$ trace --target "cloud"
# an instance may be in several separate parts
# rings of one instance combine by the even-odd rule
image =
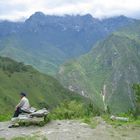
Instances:
[[[30,15],[37,11],[41,11],[45,13],[46,14],[53,14],[57,15],[70,14],[84,14],[89,13],[98,18],[108,17],[120,15],[124,15],[132,17],[139,17],[140,9],[140,0],[77,0],[51,0],[0,0],[0,19],[4,19],[17,20],[24,17],[28,18]]]

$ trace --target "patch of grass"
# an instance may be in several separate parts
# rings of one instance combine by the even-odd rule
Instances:
[[[83,104],[79,102],[75,101],[66,101],[62,103],[49,114],[48,117],[49,120],[61,120],[70,119],[74,120],[72,119],[77,119],[85,123],[86,123],[92,127],[90,128],[94,128],[96,127],[98,123],[97,122],[94,118],[94,116],[98,115],[100,112],[101,111],[96,111],[95,112],[96,108],[94,108],[92,104],[90,104],[86,106]]]
[[[5,140],[5,138],[0,138],[0,140]]]
[[[12,115],[10,114],[5,115],[7,114],[3,115],[5,114],[0,114],[0,121],[5,121],[10,120],[10,119]]]
[[[36,136],[31,136],[21,137],[17,137],[11,139],[13,140],[41,140],[39,139],[44,140],[49,140],[44,136],[34,135]]]
[[[130,123],[136,125],[140,127],[140,117],[137,117],[137,119],[133,118],[132,117]]]
[[[46,123],[42,121],[39,122],[35,121],[29,121],[31,122],[25,121],[21,121],[23,122],[19,122],[19,126],[26,126],[27,127],[32,125],[37,126],[44,126]]]
[[[106,122],[107,123],[113,125],[114,127],[121,126],[128,123],[128,122],[125,121],[113,120],[110,119],[110,115],[103,115],[102,117]]]
[[[97,128],[95,127],[99,124],[98,123],[94,118],[88,117],[86,117],[82,119],[82,123],[83,122],[87,124],[92,128]]]
[[[83,104],[82,104],[78,102],[74,101],[69,102],[65,101],[66,102],[61,103],[58,107],[54,109],[50,115],[50,118],[54,120],[58,119],[62,120],[63,119],[75,119],[84,117],[85,114]]]
[[[73,101],[65,101],[63,102],[58,106],[54,109],[52,111],[49,115],[48,118],[54,120],[60,119],[58,120],[67,119],[82,119],[86,117],[88,118],[92,118],[92,117],[100,114],[101,112],[98,108],[98,112],[97,109],[94,105],[90,104],[92,103],[86,105],[82,103],[75,100]]]
[[[106,122],[107,123],[113,125],[115,127],[127,125],[125,126],[129,125],[133,124],[131,125],[136,125],[140,126],[140,117],[136,119],[133,117],[126,114],[121,114],[117,116],[121,117],[125,117],[129,118],[129,121],[114,120],[112,120],[110,119],[110,115],[104,114],[106,115],[102,115],[102,117]]]

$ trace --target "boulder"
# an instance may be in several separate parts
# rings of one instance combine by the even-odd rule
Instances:
[[[116,120],[125,121],[129,121],[129,118],[125,117],[118,117],[113,115],[109,118],[112,120]]]

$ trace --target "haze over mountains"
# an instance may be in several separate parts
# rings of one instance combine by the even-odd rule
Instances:
[[[123,112],[128,110],[134,108],[134,98],[131,84],[140,82],[140,66],[139,62],[140,58],[140,21],[123,16],[115,17],[101,20],[94,18],[89,14],[83,16],[79,15],[74,16],[70,15],[60,16],[54,16],[46,15],[40,12],[37,12],[24,22],[20,22],[0,21],[0,55],[3,56],[9,57],[17,61],[32,65],[35,68],[41,72],[57,77],[63,85],[67,88],[91,99],[98,105],[103,105],[103,94],[105,98],[104,104],[110,107],[112,112]],[[39,88],[39,94],[43,90]],[[42,82],[42,79],[38,81]],[[42,94],[38,95],[42,97]],[[30,84],[30,80],[28,84]]]
[[[5,21],[0,23],[0,55],[10,57],[18,61],[21,61],[32,65],[36,68],[42,72],[53,75],[57,72],[60,65],[64,63],[70,59],[75,58],[89,51],[96,42],[104,38],[111,33],[119,28],[132,23],[137,20],[132,19],[122,16],[101,20],[93,18],[90,14],[82,16],[79,15],[75,16],[66,15],[61,17],[62,16],[53,16],[45,15],[41,12],[37,12],[24,22],[17,22],[17,23]]]

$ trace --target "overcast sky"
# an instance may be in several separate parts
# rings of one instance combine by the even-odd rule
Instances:
[[[37,11],[41,11],[45,13],[46,14],[64,15],[65,14],[85,14],[89,13],[93,15],[91,16],[98,18],[102,18],[120,15],[124,15],[129,17],[138,18],[140,19],[140,0],[0,0],[0,19],[17,20],[25,18],[27,18],[35,12]]]

